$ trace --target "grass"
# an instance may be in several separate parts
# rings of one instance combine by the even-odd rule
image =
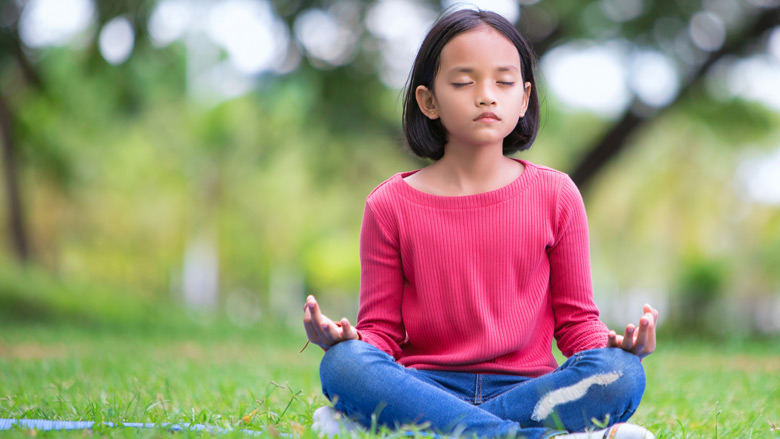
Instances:
[[[0,295],[6,294],[0,327],[0,418],[142,422],[203,423],[234,429],[262,430],[273,437],[285,432],[302,438],[314,438],[310,428],[312,410],[326,402],[320,393],[317,366],[322,353],[315,345],[299,353],[305,339],[303,332],[268,322],[246,330],[218,321],[204,325],[168,313],[161,313],[157,321],[144,317],[133,324],[129,317],[117,323],[97,318],[53,318],[65,312],[53,305],[42,320],[29,310],[21,317],[13,317],[14,302],[0,280]],[[662,334],[658,351],[644,361],[649,382],[643,402],[632,421],[648,427],[659,438],[780,438],[780,340],[697,341]],[[143,430],[99,428],[93,431],[52,432],[3,431],[3,437],[26,438],[31,435],[76,438],[98,435],[105,437],[151,437],[170,436],[163,430]],[[177,436],[204,436],[196,433],[181,432]],[[237,431],[226,436],[242,435]]]
[[[321,354],[315,346],[299,354],[304,336],[272,326],[246,330],[201,327],[178,333],[95,332],[78,326],[18,325],[0,327],[0,418],[25,418],[141,422],[182,422],[210,424],[230,428],[260,429],[309,437],[312,410],[326,401],[320,394],[316,369]],[[633,420],[653,430],[659,438],[780,438],[780,413],[780,361],[776,342],[721,345],[668,341],[658,352],[644,361],[649,381],[644,401]],[[162,431],[102,429],[100,435],[112,437],[162,435]],[[46,433],[46,435],[77,437],[85,432]],[[9,437],[27,437],[27,432],[10,432]]]
[[[780,438],[780,345],[777,340],[760,342],[696,342],[691,340],[680,342],[671,337],[663,339],[658,351],[644,361],[648,383],[643,403],[633,421],[646,426],[659,437],[678,438]]]
[[[257,332],[217,330],[217,334],[208,334],[207,328],[194,328],[194,333],[96,333],[79,327],[17,326],[3,327],[0,339],[0,417],[124,422],[180,422],[209,424],[230,428],[260,429],[270,427],[275,431],[302,434],[315,407],[326,401],[317,393],[318,379],[316,369],[319,353],[312,349],[299,355],[300,339],[273,328],[258,328]],[[122,437],[139,433],[114,429],[103,433]]]

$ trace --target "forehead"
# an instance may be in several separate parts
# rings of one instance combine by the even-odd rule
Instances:
[[[445,45],[441,52],[440,69],[445,72],[449,69],[462,67],[491,69],[502,66],[516,66],[520,71],[520,56],[516,47],[507,37],[488,25],[483,25],[458,35]]]

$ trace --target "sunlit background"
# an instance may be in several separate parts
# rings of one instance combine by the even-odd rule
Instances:
[[[3,132],[2,285],[10,309],[39,293],[18,280],[22,271],[111,294],[182,303],[200,318],[222,314],[243,327],[276,317],[295,327],[305,295],[314,292],[330,309],[354,318],[359,284],[358,234],[365,195],[391,174],[425,165],[403,150],[400,128],[400,96],[418,46],[442,10],[474,6],[502,13],[526,35],[539,55],[539,86],[543,103],[542,129],[533,149],[517,156],[570,173],[581,188],[589,214],[595,294],[605,320],[613,324],[636,320],[644,302],[654,303],[668,328],[746,335],[780,334],[780,3],[776,0],[597,0],[574,2],[559,0],[427,1],[289,0],[161,0],[157,1],[9,0],[0,9],[0,126]]]

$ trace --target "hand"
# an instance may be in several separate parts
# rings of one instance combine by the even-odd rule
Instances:
[[[640,359],[654,352],[656,345],[656,325],[658,317],[658,311],[654,309],[648,304],[643,307],[644,314],[640,319],[639,330],[632,324],[627,324],[624,335],[617,335],[615,331],[609,331],[607,347],[617,347],[637,355]]]
[[[352,326],[347,318],[343,318],[338,322],[334,322],[320,312],[320,308],[314,296],[308,295],[304,310],[304,327],[309,341],[325,349],[345,340],[360,339],[356,329]]]

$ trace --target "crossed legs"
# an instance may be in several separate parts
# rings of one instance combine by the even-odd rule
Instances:
[[[323,392],[337,409],[364,425],[369,426],[374,415],[377,424],[393,428],[405,424],[424,425],[437,432],[494,437],[518,435],[531,439],[547,437],[560,430],[581,431],[593,425],[593,419],[610,424],[626,421],[638,407],[645,385],[644,372],[636,356],[615,348],[579,352],[552,373],[534,379],[505,375],[490,375],[408,369],[398,364],[387,354],[363,341],[351,340],[336,344],[326,352],[320,367]]]

